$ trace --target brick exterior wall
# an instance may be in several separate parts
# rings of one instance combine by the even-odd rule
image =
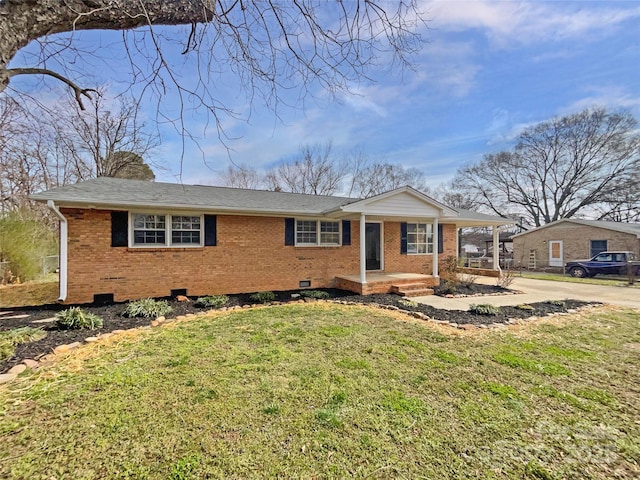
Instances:
[[[359,221],[351,221],[351,245],[338,247],[296,247],[284,245],[285,223],[283,218],[217,215],[217,246],[194,248],[143,248],[111,247],[111,216],[109,210],[65,209],[60,209],[68,221],[68,295],[65,303],[88,303],[93,301],[95,294],[113,294],[115,302],[148,297],[170,296],[171,290],[186,289],[189,296],[276,290],[298,289],[300,280],[311,280],[311,288],[335,287],[335,276],[359,273]],[[432,255],[400,255],[400,223],[387,221],[384,225],[384,251],[385,271],[432,274]],[[443,225],[444,251],[440,258],[456,254],[456,230],[454,225]]]
[[[513,251],[516,265],[527,269],[530,249],[536,251],[537,268],[549,268],[549,241],[559,240],[563,242],[563,263],[573,260],[590,258],[590,240],[607,240],[607,250],[632,251],[640,256],[640,240],[635,235],[623,233],[597,227],[563,222],[563,223],[531,232],[514,238]]]

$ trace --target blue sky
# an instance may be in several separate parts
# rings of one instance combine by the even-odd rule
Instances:
[[[415,60],[415,71],[389,73],[387,68],[374,69],[370,72],[376,83],[352,85],[353,95],[340,94],[335,99],[318,89],[301,107],[295,98],[285,99],[301,108],[280,108],[278,119],[258,102],[254,103],[250,120],[222,119],[229,137],[236,138],[228,142],[230,152],[219,142],[215,129],[198,115],[186,115],[187,128],[199,137],[198,146],[188,141],[183,152],[182,140],[169,128],[161,127],[162,145],[156,152],[156,159],[167,168],[157,172],[158,181],[216,184],[216,171],[224,170],[231,161],[265,169],[295,155],[301,145],[332,142],[334,154],[346,154],[358,150],[375,158],[423,170],[433,186],[450,179],[461,164],[483,158],[484,154],[509,148],[516,135],[525,127],[558,115],[573,113],[592,106],[628,109],[640,120],[640,2],[594,1],[569,2],[463,1],[423,2],[429,28],[422,33],[428,42]],[[238,95],[232,77],[226,77],[217,88],[223,102],[246,113],[243,97]],[[103,47],[118,38],[117,34],[92,32],[83,37],[86,42]],[[155,120],[154,103],[150,102],[143,113]]]

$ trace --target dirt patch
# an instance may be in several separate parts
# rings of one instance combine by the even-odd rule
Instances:
[[[40,328],[47,333],[46,337],[37,341],[18,345],[14,356],[0,363],[0,374],[27,358],[37,359],[49,353],[57,346],[83,340],[87,337],[122,329],[128,329],[149,324],[152,319],[123,317],[125,302],[106,305],[85,305],[81,307],[103,319],[103,327],[95,330],[60,330],[53,320],[56,314],[70,306],[53,304],[35,307],[20,307],[12,309],[0,308],[0,332],[24,326]],[[409,303],[400,296],[389,294],[379,294],[364,296],[354,295],[350,292],[333,289],[323,289],[329,294],[331,299],[364,304],[374,304],[391,305],[404,310],[421,312],[432,318],[462,324],[480,324],[505,323],[512,318],[525,318],[562,312],[588,304],[583,302],[569,300],[558,304],[552,303],[533,303],[530,310],[524,310],[513,307],[501,307],[499,315],[485,316],[463,311],[440,310],[426,305]],[[197,307],[192,299],[188,302],[179,302],[174,299],[167,299],[173,310],[168,316],[173,317],[190,314],[197,314],[209,310]],[[230,295],[227,307],[239,306],[255,304],[247,293],[243,295]],[[285,303],[300,300],[299,291],[275,292],[277,302]],[[476,294],[480,293],[495,294],[498,287],[483,285],[475,285],[473,291],[467,294]],[[482,303],[480,297],[478,303]]]

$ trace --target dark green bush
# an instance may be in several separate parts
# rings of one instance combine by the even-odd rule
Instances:
[[[162,316],[167,314],[173,310],[166,300],[156,300],[149,298],[140,300],[129,302],[126,307],[124,312],[124,316],[131,317],[147,317],[149,318]]]
[[[327,292],[319,290],[304,290],[299,293],[303,297],[319,299],[327,299],[331,296]]]
[[[209,308],[218,308],[223,306],[228,303],[229,297],[225,295],[217,295],[211,296],[200,297],[195,301],[195,305],[200,307]]]
[[[494,306],[490,304],[471,304],[469,307],[469,312],[479,315],[493,316],[497,315],[501,312],[500,307]]]
[[[265,291],[263,292],[258,292],[251,295],[250,298],[253,301],[259,303],[268,303],[274,301],[276,297],[274,293],[270,291]]]
[[[86,311],[79,307],[72,307],[56,314],[56,323],[59,328],[66,329],[85,329],[94,330],[103,326],[103,319],[94,314]]]

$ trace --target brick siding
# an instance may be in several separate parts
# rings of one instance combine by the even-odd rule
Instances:
[[[301,280],[311,280],[311,288],[335,287],[335,276],[359,273],[359,222],[351,221],[351,245],[338,247],[296,247],[284,245],[285,225],[283,218],[217,215],[217,246],[197,248],[143,248],[111,247],[111,221],[110,210],[60,209],[68,221],[68,292],[67,303],[91,303],[95,294],[113,294],[115,302],[148,297],[170,296],[171,290],[186,289],[189,296],[297,289]],[[432,274],[432,255],[400,255],[400,223],[387,221],[384,225],[384,249],[385,271]],[[454,225],[443,225],[444,251],[440,258],[456,254],[456,230]]]
[[[537,268],[549,268],[549,242],[558,240],[563,242],[563,263],[572,260],[590,258],[590,240],[607,240],[607,250],[632,251],[640,256],[640,240],[634,235],[597,227],[570,223],[561,223],[561,224],[539,229],[514,238],[514,260],[516,265],[527,269],[530,249],[536,251]]]

